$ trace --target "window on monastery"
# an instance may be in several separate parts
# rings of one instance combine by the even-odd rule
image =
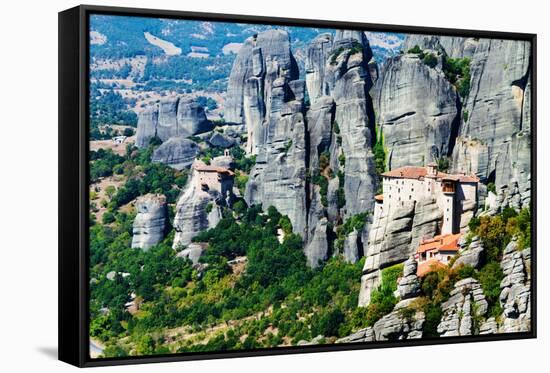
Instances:
[[[409,196],[409,200],[411,200],[412,196],[410,194]]]

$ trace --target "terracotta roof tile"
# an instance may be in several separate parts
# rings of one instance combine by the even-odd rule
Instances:
[[[438,250],[455,251],[459,251],[458,242],[461,234],[449,234],[447,235],[439,235],[434,237],[433,239],[423,240],[420,244],[417,250],[417,253],[423,253],[429,251]]]
[[[233,176],[234,174],[232,171],[226,168],[217,166],[205,165],[197,165],[194,167],[197,171],[206,172],[215,172],[225,174],[229,174],[227,175]]]
[[[413,179],[418,179],[427,176],[427,171],[426,167],[410,166],[406,166],[404,167],[400,167],[384,173],[382,175],[386,177],[402,178]],[[438,171],[436,177],[440,179],[457,181],[464,182],[479,182],[479,178],[474,175],[460,174],[449,174],[442,172]]]

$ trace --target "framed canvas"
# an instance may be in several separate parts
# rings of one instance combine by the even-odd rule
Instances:
[[[536,35],[528,34],[90,6],[80,6],[59,13],[59,359],[81,367],[155,362],[533,338],[536,334]]]

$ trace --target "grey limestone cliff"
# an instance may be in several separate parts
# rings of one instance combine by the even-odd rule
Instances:
[[[363,32],[346,30],[337,30],[334,39],[332,52],[329,57],[325,69],[325,77],[329,95],[333,98],[336,105],[335,120],[338,125],[341,146],[333,146],[333,149],[340,147],[345,157],[345,171],[344,190],[346,202],[345,213],[347,217],[366,211],[372,211],[374,204],[374,196],[377,186],[377,180],[372,149],[374,125],[374,113],[372,109],[372,102],[369,92],[373,84],[370,76],[368,64],[372,57],[372,51],[368,41]],[[337,151],[332,151],[333,159],[339,156]]]
[[[138,197],[136,204],[137,214],[134,220],[133,227],[132,242],[131,247],[146,250],[160,242],[164,237],[165,229],[167,218],[166,203],[166,199],[164,195],[149,194]]]
[[[199,146],[194,142],[183,137],[171,137],[154,150],[152,157],[152,161],[162,163],[174,168],[174,169],[181,170],[190,166],[200,151]]]
[[[446,78],[439,66],[429,67],[415,54],[406,54],[391,58],[386,62],[374,90],[374,104],[377,115],[377,123],[383,133],[384,145],[387,150],[387,169],[392,169],[404,166],[423,166],[429,163],[445,157],[450,154],[453,137],[453,128],[458,128],[460,111],[456,91]]]
[[[453,158],[453,168],[468,172],[472,172],[478,175],[482,182],[494,182],[498,188],[503,185],[510,187],[510,182],[517,182],[522,194],[529,194],[530,188],[530,91],[531,67],[530,60],[531,54],[529,42],[489,39],[480,39],[471,60],[471,88],[464,105],[463,111],[468,114],[461,125]]]
[[[245,199],[249,205],[261,204],[265,210],[272,204],[281,213],[289,216],[295,232],[305,238],[307,234],[306,177],[306,129],[304,101],[305,84],[303,80],[298,80],[298,67],[290,49],[288,32],[280,30],[270,30],[258,34],[256,38],[246,40],[251,48],[243,50],[238,60],[247,60],[251,68],[244,72],[234,65],[230,80],[230,94],[240,95],[241,89],[237,89],[236,85],[242,86],[243,100],[234,97],[229,100],[231,105],[240,107],[241,119],[246,124],[248,134],[247,149],[249,153],[256,154],[256,164],[250,173],[245,193]]]
[[[531,330],[531,249],[527,248],[522,251],[518,250],[518,243],[514,240],[509,243],[505,249],[501,265],[504,275],[501,285],[500,303],[503,309],[503,319],[500,328],[500,332],[506,333],[513,332],[527,332]]]
[[[207,119],[203,108],[195,101],[191,98],[183,97],[172,97],[164,99],[157,105],[144,109],[139,115],[138,120],[136,146],[141,147],[147,146],[152,138],[156,136],[163,141],[165,141],[172,137],[186,137],[206,132],[212,129],[212,123]]]
[[[479,334],[482,320],[488,309],[488,304],[481,287],[477,280],[471,278],[467,278],[457,282],[450,294],[450,298],[445,302],[441,306],[443,313],[442,319],[437,328],[437,331],[441,337],[470,335]]]

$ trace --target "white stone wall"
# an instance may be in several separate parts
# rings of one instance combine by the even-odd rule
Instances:
[[[442,182],[430,177],[425,177],[422,179],[412,179],[385,177],[383,179],[383,189],[384,197],[382,205],[385,214],[390,215],[395,208],[409,201],[417,201],[424,198],[435,198],[439,207],[444,214],[442,229],[442,234],[453,233],[459,228],[461,211],[458,207],[462,201],[468,201],[477,202],[477,184],[473,182],[467,183],[457,183],[455,194],[445,194],[442,190]]]

